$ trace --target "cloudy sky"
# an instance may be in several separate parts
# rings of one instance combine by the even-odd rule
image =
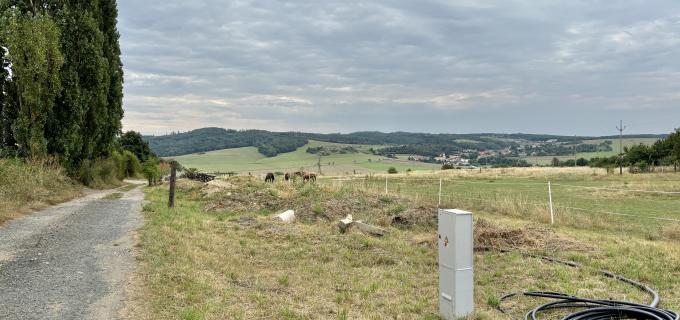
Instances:
[[[286,1],[264,0],[191,0],[119,0],[119,28],[125,68],[125,129],[157,134],[213,126],[229,128],[260,128],[278,131],[347,132],[366,130],[463,133],[478,132],[509,132],[604,135],[615,134],[619,119],[628,124],[627,133],[665,133],[680,125],[680,2],[676,0],[557,0],[553,1],[525,0],[390,0],[378,1],[330,0]]]

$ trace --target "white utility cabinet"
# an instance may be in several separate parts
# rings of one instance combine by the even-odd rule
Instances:
[[[440,314],[444,319],[451,320],[471,315],[474,311],[474,284],[473,263],[474,259],[473,252],[473,218],[472,213],[457,209],[439,209],[438,216],[438,239],[439,261],[439,298]]]

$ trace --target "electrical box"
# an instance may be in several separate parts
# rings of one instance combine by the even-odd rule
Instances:
[[[472,213],[456,209],[439,209],[438,216],[438,238],[439,260],[439,298],[440,314],[444,319],[451,320],[471,315],[474,311],[473,234],[473,222]]]

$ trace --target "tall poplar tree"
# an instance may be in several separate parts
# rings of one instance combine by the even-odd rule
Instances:
[[[47,154],[46,124],[54,106],[55,100],[61,89],[59,71],[64,61],[59,48],[59,29],[50,16],[46,15],[41,9],[33,7],[31,11],[23,13],[16,8],[9,8],[3,19],[3,39],[7,46],[7,58],[11,61],[12,83],[16,92],[16,117],[11,124],[12,133],[20,152],[28,156],[39,157]]]
[[[121,121],[123,117],[123,68],[120,56],[121,52],[119,42],[120,36],[117,29],[117,21],[118,13],[116,0],[99,0],[100,14],[100,29],[104,38],[103,49],[103,53],[108,65],[108,71],[107,114],[108,118],[105,125],[102,129],[102,133],[101,148],[110,148],[113,141],[121,132]]]

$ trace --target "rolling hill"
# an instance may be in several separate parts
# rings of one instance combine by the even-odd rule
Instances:
[[[144,136],[154,152],[160,156],[177,156],[231,148],[254,147],[262,154],[268,157],[272,157],[282,153],[291,152],[305,145],[311,140],[343,144],[372,145],[392,148],[383,150],[381,154],[418,154],[428,156],[436,156],[440,153],[452,153],[465,150],[498,150],[549,141],[553,144],[589,144],[584,141],[605,140],[612,140],[618,137],[563,136],[538,134],[508,134],[488,133],[466,134],[441,134],[394,132],[390,133],[374,132],[359,132],[344,134],[338,133],[328,134],[293,132],[273,132],[261,130],[234,130],[219,128],[203,128],[187,132],[158,136]],[[625,138],[659,139],[666,135],[629,135]]]

